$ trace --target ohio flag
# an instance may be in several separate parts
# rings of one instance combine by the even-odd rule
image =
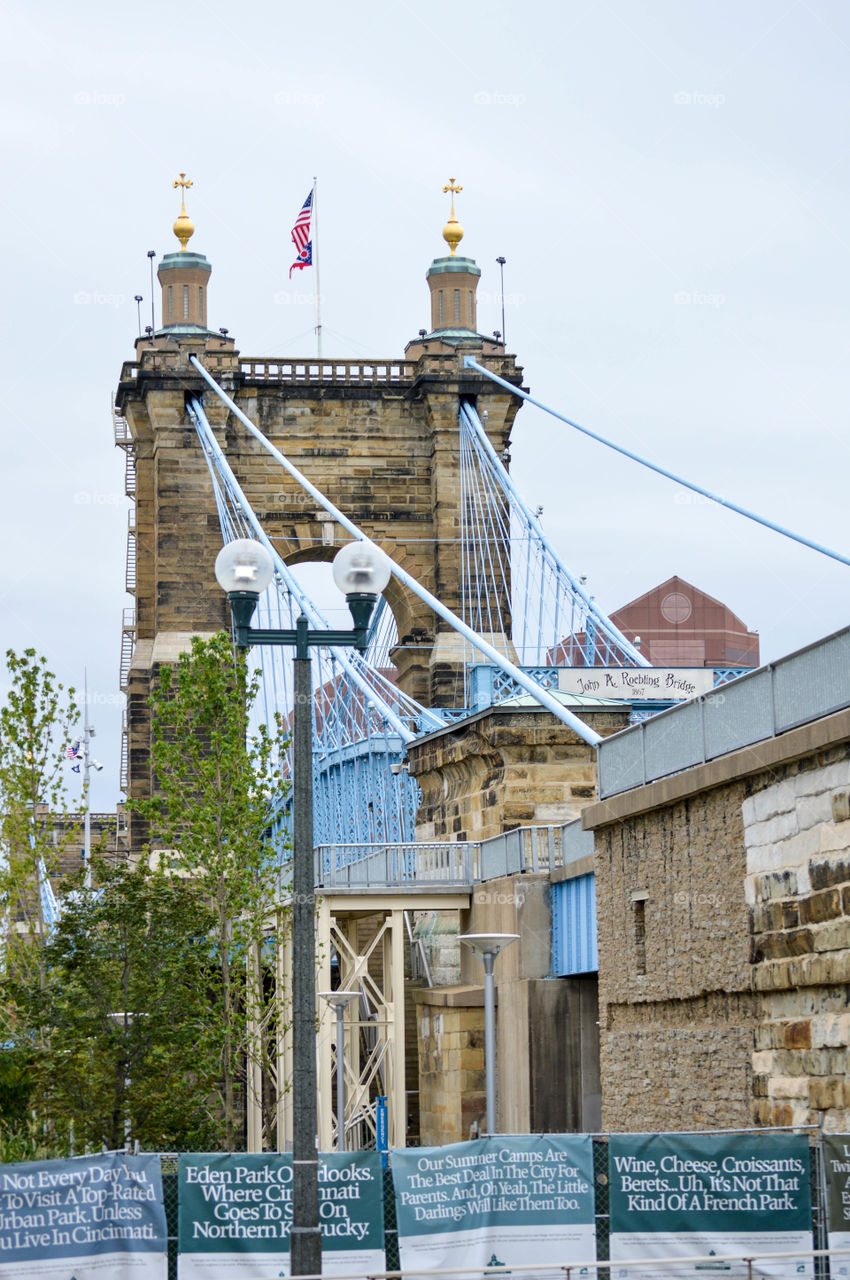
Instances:
[[[313,194],[311,190],[298,215],[291,233],[291,238],[296,249],[297,257],[290,268],[289,277],[296,267],[300,269],[312,265],[312,241],[310,237],[310,228]]]

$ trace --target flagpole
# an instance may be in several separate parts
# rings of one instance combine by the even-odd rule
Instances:
[[[313,218],[313,258],[316,274],[316,319],[317,353],[318,359],[322,358],[321,294],[320,283],[318,240],[317,205],[317,179],[314,175],[312,208]]]
[[[84,667],[84,726],[83,743],[84,753],[83,760],[84,764],[83,779],[84,805],[84,845],[83,850],[84,872],[84,882],[86,890],[92,888],[91,862],[90,807],[89,791],[90,773],[90,729],[88,715],[87,669]]]

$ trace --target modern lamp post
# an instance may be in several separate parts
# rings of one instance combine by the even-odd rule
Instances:
[[[484,995],[485,999],[485,1068],[486,1090],[486,1117],[487,1133],[490,1137],[496,1130],[496,1065],[494,968],[495,960],[500,951],[518,939],[518,934],[493,933],[460,935],[460,941],[469,947],[483,961],[485,973]]]
[[[331,992],[319,992],[320,998],[324,999],[335,1011],[336,1019],[337,1123],[337,1149],[339,1153],[347,1149],[345,1125],[345,1097],[346,1093],[344,1071],[345,1025],[345,1009],[350,1002],[358,998],[360,992],[349,990],[339,990]]]
[[[310,646],[350,646],[362,651],[367,645],[369,623],[376,601],[390,579],[389,561],[377,547],[363,540],[342,547],[332,564],[335,584],[345,593],[354,624],[352,631],[310,630],[307,616],[299,616],[294,630],[253,629],[250,625],[260,594],[270,585],[274,572],[272,556],[260,542],[241,538],[225,545],[216,559],[215,576],[229,599],[235,642],[241,650],[256,644],[294,647],[292,923],[293,1135],[293,1213],[291,1237],[291,1275],[315,1275],[321,1273],[321,1234],[318,1216],[318,1156],[316,1146],[317,1093],[315,1049],[315,963],[312,762],[312,682]]]

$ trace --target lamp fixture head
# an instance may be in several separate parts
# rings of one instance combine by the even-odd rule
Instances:
[[[229,595],[236,593],[251,593],[258,596],[268,587],[274,574],[274,567],[271,555],[261,543],[251,539],[237,539],[226,544],[218,554],[215,564],[215,574],[220,587]]]
[[[374,596],[380,595],[389,583],[391,572],[389,559],[375,544],[367,540],[359,540],[345,545],[335,557],[332,566],[334,582],[340,591],[347,596],[364,594]]]
[[[466,934],[459,935],[459,940],[482,956],[487,955],[497,955],[503,949],[518,939],[520,935],[509,933],[480,933],[478,934]]]

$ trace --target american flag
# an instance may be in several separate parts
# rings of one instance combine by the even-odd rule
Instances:
[[[313,191],[311,190],[298,215],[291,233],[291,237],[298,256],[290,269],[290,278],[293,269],[312,265],[312,242],[310,236],[310,226],[312,207]]]
[[[82,757],[81,743],[77,741],[66,747],[66,757],[69,759],[78,759]]]

